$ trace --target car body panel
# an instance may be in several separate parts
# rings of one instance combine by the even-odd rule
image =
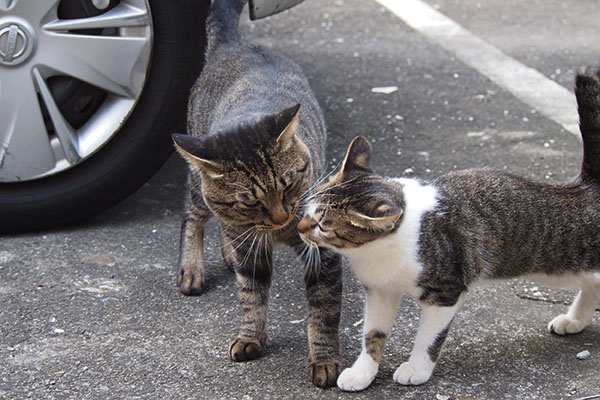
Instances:
[[[304,0],[249,0],[249,11],[251,20],[255,20],[263,18],[280,12],[293,7],[298,4]]]

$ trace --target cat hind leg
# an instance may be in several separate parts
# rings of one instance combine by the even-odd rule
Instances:
[[[583,286],[566,314],[560,314],[548,323],[548,331],[559,335],[574,334],[580,332],[591,323],[593,317],[597,306],[600,302],[600,273],[592,273],[586,281],[585,287]]]

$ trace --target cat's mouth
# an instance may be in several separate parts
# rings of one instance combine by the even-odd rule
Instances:
[[[303,217],[299,222],[297,228],[298,228],[298,232],[302,240],[309,246],[314,248],[318,247],[318,242],[312,237],[311,232],[311,228],[312,222],[309,217]]]
[[[317,242],[313,240],[304,234],[302,233],[301,232],[300,236],[303,241],[308,245],[311,247],[315,248],[319,247]]]

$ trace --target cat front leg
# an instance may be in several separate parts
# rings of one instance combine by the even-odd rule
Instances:
[[[246,241],[235,250],[234,257],[238,291],[238,296],[242,311],[242,321],[238,336],[231,342],[228,351],[230,359],[234,361],[248,361],[260,357],[263,353],[267,338],[267,310],[272,274],[272,250],[270,242],[264,237],[255,236],[252,241]]]
[[[180,242],[179,263],[177,275],[177,284],[184,295],[200,295],[204,287],[205,281],[204,254],[204,227],[211,215],[200,196],[194,193],[188,192],[181,229]]]
[[[597,306],[600,302],[600,273],[592,273],[585,277],[584,286],[583,286],[566,314],[557,315],[548,325],[548,329],[551,333],[555,333],[561,335],[579,333],[591,323]]]
[[[230,271],[235,272],[235,255],[236,247],[245,240],[248,240],[251,233],[246,233],[241,235],[234,239],[230,238],[230,237],[226,232],[229,230],[225,224],[219,224],[219,229],[221,250],[222,256],[226,266]]]
[[[309,361],[309,377],[315,386],[322,387],[330,387],[335,385],[342,368],[339,358],[339,339],[338,332],[340,320],[342,293],[342,271],[341,256],[328,249],[320,248],[320,264],[316,266],[307,261],[304,277],[309,310],[308,321]]]
[[[345,391],[359,391],[363,390],[369,386],[375,378],[378,371],[379,364],[382,358],[383,350],[386,340],[391,331],[397,309],[400,303],[401,297],[400,293],[393,293],[375,289],[365,288],[366,294],[364,321],[364,333],[362,341],[362,350],[360,355],[351,367],[344,369],[337,381],[338,387]]]
[[[450,327],[452,321],[462,302],[462,297],[454,306],[448,307],[428,304],[424,302],[420,302],[421,310],[421,314],[419,326],[411,354],[409,360],[401,365],[395,372],[393,377],[396,382],[403,385],[419,385],[428,381],[433,371],[440,352]]]

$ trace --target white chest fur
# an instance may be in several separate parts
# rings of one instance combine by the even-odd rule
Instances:
[[[418,180],[403,178],[395,179],[402,184],[405,201],[405,210],[401,224],[397,231],[383,238],[363,245],[357,248],[346,249],[342,252],[349,260],[353,270],[357,277],[365,286],[390,290],[407,292],[417,296],[418,289],[415,285],[423,266],[418,262],[418,243],[421,220],[423,214],[434,209],[437,204],[435,187],[421,184]]]

